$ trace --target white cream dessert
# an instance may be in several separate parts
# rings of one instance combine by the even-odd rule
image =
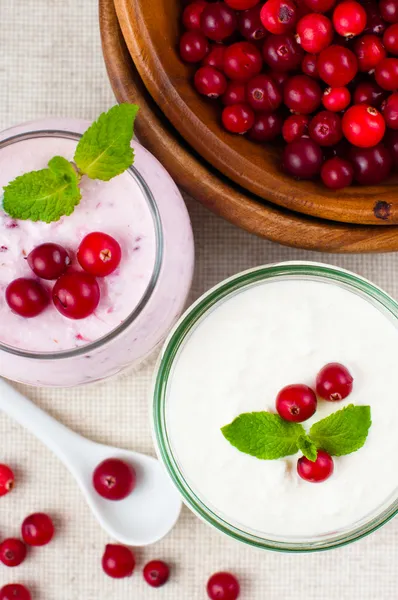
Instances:
[[[397,487],[398,447],[398,409],[394,391],[397,366],[398,332],[396,323],[365,298],[332,282],[291,279],[257,283],[229,296],[207,312],[189,334],[175,360],[168,384],[166,402],[166,429],[172,452],[188,484],[203,503],[233,526],[272,539],[305,539],[351,528],[390,499]],[[302,383],[314,388],[316,375],[324,365],[331,362],[339,362],[345,365],[354,377],[353,392],[341,402],[329,402],[319,399],[316,414],[302,424],[307,431],[314,423],[350,404],[371,406],[372,423],[366,442],[362,448],[348,456],[334,457],[334,475],[322,483],[310,483],[297,476],[296,465],[301,453],[276,460],[262,460],[236,450],[223,436],[221,428],[230,423],[240,414],[255,411],[275,412],[275,402],[278,392],[288,384]]]

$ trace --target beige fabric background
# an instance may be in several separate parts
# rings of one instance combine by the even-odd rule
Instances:
[[[117,582],[111,580],[101,573],[100,558],[107,538],[92,517],[72,479],[60,463],[35,439],[5,417],[0,416],[0,461],[8,461],[17,470],[18,486],[14,492],[0,501],[0,537],[18,534],[20,521],[31,511],[47,510],[56,517],[57,537],[50,546],[33,552],[22,566],[9,571],[0,564],[0,585],[17,579],[32,586],[35,600],[152,600],[199,600],[207,598],[203,587],[209,575],[218,569],[230,569],[242,579],[242,600],[396,600],[398,596],[398,518],[371,536],[353,545],[333,552],[310,555],[287,555],[257,551],[221,536],[204,525],[185,509],[177,526],[165,540],[153,547],[137,550],[138,570],[132,579]],[[102,62],[98,29],[96,0],[0,0],[0,128],[45,115],[54,115],[93,118],[115,102]],[[196,238],[197,262],[192,299],[222,279],[245,268],[278,260],[315,259],[346,267],[367,276],[398,298],[397,260],[395,255],[363,256],[318,255],[284,248],[253,237],[216,218],[192,200],[187,199]],[[146,452],[152,452],[147,406],[147,394],[154,361],[134,375],[87,389],[61,390],[25,389],[26,394],[46,410],[77,431],[98,441]],[[170,584],[156,591],[147,587],[139,573],[145,561],[159,556],[174,565]]]

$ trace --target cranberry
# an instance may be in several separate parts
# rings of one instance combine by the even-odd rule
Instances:
[[[29,516],[23,521],[21,530],[22,532],[22,537],[25,543],[31,546],[43,546],[48,544],[52,539],[54,535],[54,526],[50,517],[44,513],[34,513]]]
[[[381,16],[386,22],[391,23],[398,23],[398,0],[380,0],[379,4],[379,8]]]
[[[321,178],[326,187],[335,190],[341,189],[352,184],[354,173],[353,167],[349,161],[339,157],[340,156],[336,156],[331,158],[324,163],[321,170]]]
[[[301,478],[309,482],[316,483],[325,481],[333,474],[334,468],[333,458],[326,452],[320,449],[318,452],[316,461],[312,462],[304,456],[298,460],[297,467],[297,472]]]
[[[299,139],[308,133],[308,127],[310,119],[307,115],[290,115],[285,121],[283,125],[282,132],[283,137],[286,142],[289,143]]]
[[[259,142],[268,142],[273,140],[281,133],[283,122],[282,116],[278,113],[261,112],[256,114],[254,123],[248,134],[251,140]]]
[[[340,116],[333,112],[329,111],[321,111],[312,118],[309,127],[309,134],[311,138],[321,146],[335,146],[343,137],[342,125]]]
[[[318,396],[329,401],[339,401],[345,399],[351,392],[353,388],[353,378],[347,368],[341,364],[337,363],[327,363],[319,372],[316,379],[316,389]]]
[[[25,544],[21,540],[13,538],[9,538],[0,543],[0,561],[5,565],[9,567],[14,567],[19,565],[25,560],[27,552]]]
[[[305,75],[297,75],[290,78],[286,84],[284,90],[284,104],[293,112],[301,114],[309,114],[315,111],[320,106],[322,95],[322,91],[319,85],[316,81]]]
[[[276,83],[277,83],[283,93],[284,87],[290,76],[287,72],[270,71],[269,74]]]
[[[375,35],[365,35],[355,41],[354,47],[354,51],[357,57],[359,71],[364,72],[368,72],[375,68],[380,61],[386,57],[386,51],[380,38]]]
[[[247,81],[259,73],[262,67],[262,59],[260,51],[252,43],[243,41],[244,42],[238,42],[233,44],[226,49],[224,57],[224,72],[231,80]]]
[[[336,32],[342,36],[350,38],[351,37],[356,36],[363,32],[366,26],[367,20],[366,12],[360,3],[353,0],[344,0],[335,7],[333,14],[333,24]]]
[[[336,3],[336,0],[304,0],[305,3],[308,8],[312,11],[320,13],[325,13],[332,9]]]
[[[94,276],[88,273],[80,272],[67,272],[59,278],[55,284],[52,292],[53,302],[58,311],[67,318],[76,319],[82,319],[87,317],[93,313],[97,307],[100,299],[100,290],[97,282]]]
[[[246,101],[246,88],[245,84],[240,82],[231,81],[227,83],[226,90],[221,99],[222,103],[226,106],[230,106],[236,104],[244,104]]]
[[[251,9],[241,12],[238,16],[238,28],[241,35],[249,41],[253,42],[261,40],[265,38],[267,34],[267,32],[261,20],[260,16],[261,6],[258,4]]]
[[[146,564],[143,570],[143,575],[145,580],[150,586],[155,588],[163,586],[167,582],[169,578],[170,571],[168,566],[165,562],[158,560],[153,560]]]
[[[225,92],[227,88],[227,81],[223,73],[212,67],[208,66],[201,67],[195,74],[194,81],[196,90],[201,94],[213,99],[217,98]]]
[[[398,55],[398,23],[390,26],[385,32],[383,38],[383,43],[386,50],[390,53],[396,56]]]
[[[359,83],[354,92],[353,100],[354,104],[367,104],[376,108],[380,107],[387,94],[386,90],[384,90],[375,82],[370,80]]]
[[[19,278],[14,280],[7,286],[5,294],[6,301],[11,310],[22,317],[31,318],[40,314],[47,306],[49,302],[48,296],[45,290],[40,283],[32,279],[26,278]]]
[[[247,132],[253,126],[255,118],[254,113],[250,106],[246,104],[238,104],[230,106],[226,106],[222,113],[222,121],[224,126],[227,131],[238,134],[242,134]]]
[[[303,384],[294,384],[284,387],[278,394],[276,400],[276,409],[280,416],[287,421],[302,422],[308,419],[316,412],[317,404],[317,399],[313,390],[309,387]]]
[[[345,110],[349,106],[351,99],[351,95],[349,91],[346,87],[339,87],[335,88],[327,88],[324,92],[322,99],[322,103],[327,110],[334,112],[339,112]]]
[[[333,29],[331,21],[324,15],[315,13],[311,13],[303,17],[297,24],[297,34],[299,38],[298,41],[306,52],[317,54],[321,52],[325,48],[330,45],[333,38]]]
[[[99,277],[104,277],[111,274],[120,264],[122,254],[120,245],[114,238],[107,234],[100,232],[92,232],[84,237],[78,248],[77,255],[78,261],[83,269],[92,275]]]
[[[43,279],[50,280],[56,279],[65,272],[71,261],[67,251],[60,245],[53,243],[45,243],[38,246],[31,251],[27,257],[28,264],[34,273],[39,277]]]
[[[297,4],[292,0],[267,0],[261,10],[261,20],[265,28],[270,32],[274,34],[282,34],[293,30],[297,20]]]
[[[24,586],[20,584],[8,584],[0,589],[0,600],[31,600],[31,595],[28,589]]]
[[[296,178],[303,179],[311,179],[320,172],[323,160],[323,155],[320,146],[310,139],[306,138],[301,138],[286,145],[283,152],[282,159],[282,166],[285,171]]]
[[[206,6],[201,15],[201,29],[203,34],[208,38],[214,41],[219,42],[231,36],[237,28],[237,19],[236,14],[232,8],[223,2],[215,2]]]
[[[128,548],[124,546],[116,544],[108,544],[106,546],[104,554],[102,558],[102,568],[109,577],[121,579],[120,578],[130,577],[133,573],[135,566],[135,558],[133,552]]]
[[[398,58],[386,58],[380,61],[376,67],[375,73],[375,77],[376,81],[380,87],[388,91],[392,91],[398,88]]]
[[[131,494],[135,487],[136,483],[136,474],[134,468],[122,460],[114,458],[110,458],[103,461],[97,466],[93,474],[93,485],[97,493],[104,498],[115,501],[124,499]]]
[[[384,140],[390,155],[394,164],[395,168],[398,168],[398,130],[388,130]]]
[[[235,10],[246,10],[251,8],[258,4],[259,0],[225,0],[226,4]]]
[[[383,117],[377,109],[365,104],[358,104],[349,108],[343,116],[342,125],[344,134],[350,143],[361,148],[366,148],[377,145],[383,138],[385,131],[385,122]]]
[[[304,74],[316,79],[319,79],[319,74],[317,68],[317,56],[310,54],[306,54],[303,59],[301,64],[301,68]]]
[[[274,111],[279,107],[282,101],[282,95],[279,87],[269,75],[264,74],[258,75],[252,79],[247,84],[247,101],[255,111]]]
[[[346,85],[353,79],[357,72],[358,68],[357,59],[354,53],[347,48],[337,45],[331,45],[320,53],[317,64],[319,75],[330,87],[342,87]]]
[[[387,26],[380,13],[379,6],[375,1],[370,1],[365,4],[364,8],[367,15],[367,23],[364,32],[365,34],[369,34],[382,35],[385,30]]]
[[[180,43],[180,56],[185,62],[194,63],[200,62],[205,57],[209,50],[209,44],[205,36],[198,31],[187,31],[181,36]]]
[[[294,34],[281,34],[279,35],[270,35],[265,41],[263,48],[263,54],[265,62],[273,69],[276,71],[288,71],[296,69],[301,64],[304,54],[303,50],[296,40]]]
[[[382,143],[370,148],[358,148],[352,147],[349,154],[349,158],[354,168],[354,180],[361,185],[377,185],[387,178],[390,173],[392,165],[392,157],[386,147]]]
[[[0,497],[5,495],[9,493],[13,489],[15,481],[15,477],[13,472],[10,467],[4,464],[0,464]]]
[[[200,30],[201,27],[200,22],[201,15],[204,9],[207,5],[207,2],[204,0],[196,0],[184,8],[182,20],[184,27],[188,30]]]
[[[398,92],[394,92],[396,93],[391,94],[383,104],[382,111],[383,109],[383,114],[387,127],[397,130],[398,128]]]
[[[238,598],[240,591],[239,583],[235,576],[226,572],[218,572],[210,577],[207,584],[207,591],[208,597],[212,600],[235,600]]]
[[[214,44],[211,48],[209,52],[202,61],[202,66],[209,66],[222,71],[224,67],[224,61],[225,47],[219,44]]]

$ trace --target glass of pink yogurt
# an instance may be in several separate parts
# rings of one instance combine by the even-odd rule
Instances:
[[[102,380],[144,360],[161,342],[184,308],[192,279],[194,259],[193,237],[189,217],[180,192],[161,164],[137,142],[133,141],[135,164],[124,173],[107,182],[82,179],[82,199],[72,214],[52,223],[13,220],[2,210],[0,201],[0,375],[13,380],[36,386],[72,386]],[[76,251],[82,239],[92,231],[99,231],[115,237],[122,249],[122,260],[116,271],[107,277],[98,279],[101,291],[101,300],[95,312],[87,318],[76,320],[64,318],[51,303],[43,312],[34,318],[25,319],[11,311],[5,299],[5,290],[9,283],[18,277],[35,277],[25,259],[32,249],[48,241],[66,247],[76,267]],[[52,156],[59,155],[72,160],[78,140],[89,124],[84,121],[61,119],[46,119],[12,128],[0,133],[0,190],[17,176],[29,171],[45,168]],[[40,281],[50,294],[54,281]]]

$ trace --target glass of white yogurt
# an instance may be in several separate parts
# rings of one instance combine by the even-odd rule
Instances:
[[[102,380],[144,360],[164,338],[184,308],[192,279],[194,259],[193,237],[189,217],[180,192],[161,164],[137,142],[133,141],[135,164],[124,173],[108,182],[81,179],[82,199],[72,214],[52,223],[13,220],[0,208],[0,375],[27,384],[45,386],[70,386]],[[87,234],[95,231],[103,232],[117,239],[122,249],[122,260],[114,273],[100,280],[101,300],[94,314],[82,320],[67,319],[51,306],[34,318],[26,319],[12,312],[4,299],[7,284],[19,277],[34,277],[26,259],[29,252],[42,243],[53,242],[65,247],[75,261],[77,246]],[[47,119],[10,129],[0,134],[0,190],[17,176],[29,171],[45,168],[53,156],[60,155],[72,160],[78,140],[90,123],[65,119]],[[50,294],[53,282],[42,282]]]
[[[153,407],[154,438],[158,453],[187,505],[204,521],[239,541],[261,548],[296,552],[328,549],[349,543],[373,531],[388,521],[398,510],[398,409],[395,395],[398,360],[398,304],[382,290],[363,278],[339,268],[315,263],[283,263],[257,268],[237,275],[223,282],[201,297],[183,316],[168,337],[160,358],[154,382]],[[310,483],[297,476],[296,465],[299,454],[276,460],[262,460],[240,452],[224,438],[220,430],[242,413],[261,411],[275,412],[275,399],[280,389],[289,384],[302,383],[314,388],[316,375],[323,366],[332,362],[343,363],[354,377],[354,387],[349,397],[339,402],[318,401],[317,413],[302,425],[308,426],[349,404],[371,406],[372,423],[365,445],[355,453],[334,458],[334,474],[324,483]]]

